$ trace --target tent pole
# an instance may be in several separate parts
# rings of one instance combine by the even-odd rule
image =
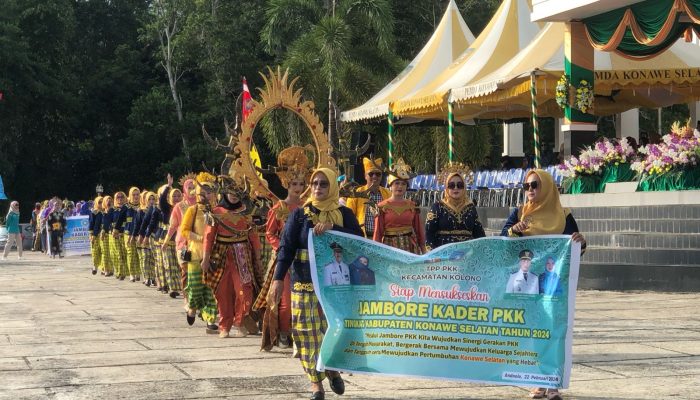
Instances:
[[[448,102],[448,159],[450,166],[453,162],[453,140],[454,122],[453,107],[453,103]]]
[[[536,85],[536,76],[534,71],[530,74],[531,92],[532,116],[532,123],[534,142],[534,156],[535,154],[534,162],[535,168],[540,169],[541,167],[539,129],[537,116]]]
[[[394,128],[393,111],[390,105],[388,115],[388,167],[391,167],[393,164],[393,136]]]

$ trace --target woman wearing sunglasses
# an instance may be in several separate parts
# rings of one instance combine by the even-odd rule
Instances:
[[[278,304],[282,294],[285,276],[290,271],[291,284],[292,322],[292,338],[301,357],[301,364],[311,384],[312,400],[323,400],[325,396],[322,380],[328,375],[331,389],[338,394],[344,393],[344,383],[338,372],[334,371],[319,372],[316,368],[320,349],[327,324],[313,287],[308,256],[308,233],[311,229],[315,235],[321,235],[330,229],[360,236],[364,235],[357,220],[349,208],[339,205],[339,188],[337,182],[337,174],[329,168],[319,168],[311,174],[310,197],[303,206],[293,210],[289,216],[282,235],[277,256],[277,263],[272,285],[270,289],[271,303]]]
[[[391,194],[390,198],[379,203],[377,216],[375,216],[373,240],[400,249],[416,254],[422,254],[426,252],[424,231],[420,219],[420,211],[413,201],[404,199],[410,178],[410,166],[404,163],[403,159],[399,159],[391,168],[387,181]]]
[[[467,241],[473,239],[484,237],[485,233],[477,213],[476,207],[467,195],[465,178],[469,168],[461,164],[453,164],[442,171],[440,181],[444,182],[445,187],[442,199],[434,203],[426,217],[426,231],[427,245],[432,249],[451,243]]]
[[[564,209],[560,203],[559,193],[551,175],[545,171],[540,169],[530,170],[526,177],[523,186],[527,200],[524,206],[519,207],[512,212],[501,232],[501,236],[515,237],[545,235],[550,234],[563,234],[572,236],[572,240],[581,243],[582,255],[586,247],[586,242],[583,236],[578,231],[578,227],[574,218],[568,209]],[[530,398],[547,398],[553,400],[562,398],[557,389],[534,388],[530,393]]]

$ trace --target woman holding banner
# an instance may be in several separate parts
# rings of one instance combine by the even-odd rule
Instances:
[[[325,394],[322,382],[327,374],[316,370],[320,348],[327,325],[326,321],[313,287],[308,256],[308,234],[311,229],[315,235],[320,235],[331,229],[363,237],[363,233],[355,216],[350,209],[339,204],[339,191],[336,172],[328,168],[318,168],[311,176],[311,196],[304,206],[296,209],[290,215],[281,238],[273,282],[270,288],[272,299],[275,303],[279,302],[282,294],[285,276],[290,271],[292,290],[291,296],[292,304],[292,337],[300,354],[302,366],[312,386],[312,400],[325,400]],[[344,394],[344,382],[337,371],[328,371],[331,389],[337,394]]]
[[[391,168],[388,175],[387,182],[392,196],[378,204],[378,212],[375,217],[373,240],[403,250],[416,254],[422,254],[426,252],[426,247],[424,230],[420,220],[420,211],[413,201],[404,198],[411,176],[410,166],[400,158]]]
[[[460,242],[485,237],[485,232],[479,219],[475,205],[467,195],[465,178],[470,170],[464,164],[451,164],[443,169],[440,175],[440,180],[445,186],[442,198],[433,204],[426,218],[426,229],[427,245],[432,249],[451,243]]]
[[[526,203],[512,212],[501,232],[501,236],[516,237],[555,234],[571,235],[574,241],[581,243],[581,253],[585,252],[586,242],[583,236],[579,233],[577,224],[570,210],[563,208],[560,203],[559,192],[551,175],[545,171],[540,169],[530,170],[526,176],[523,188],[526,192]],[[531,398],[563,399],[557,389],[533,388],[530,393]]]

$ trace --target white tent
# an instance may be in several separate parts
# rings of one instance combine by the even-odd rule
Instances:
[[[424,47],[402,72],[385,87],[363,105],[348,111],[341,113],[341,121],[352,122],[388,116],[390,102],[394,101],[418,90],[433,81],[437,75],[456,60],[468,47],[475,39],[462,17],[454,1],[450,0],[446,10],[434,33]]]

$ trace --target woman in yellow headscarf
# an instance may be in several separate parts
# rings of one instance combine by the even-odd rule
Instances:
[[[89,235],[93,265],[92,274],[95,275],[100,267],[101,263],[102,250],[100,244],[99,235],[101,230],[102,220],[102,196],[98,196],[94,199],[93,208],[89,216]]]
[[[310,186],[311,190],[310,198],[303,206],[293,210],[289,216],[280,242],[274,278],[270,291],[271,298],[269,303],[278,304],[282,293],[283,283],[287,270],[291,270],[292,300],[292,337],[301,356],[301,364],[312,386],[312,399],[321,400],[325,397],[322,381],[327,374],[316,370],[319,351],[327,325],[312,284],[310,267],[308,259],[308,232],[312,229],[315,235],[321,235],[330,229],[360,236],[364,236],[359,224],[351,209],[339,204],[339,190],[337,182],[337,174],[329,168],[319,168],[312,173]],[[331,389],[338,394],[344,393],[344,382],[337,371],[328,371]],[[349,271],[346,264],[344,271],[338,271],[338,284],[350,284]]]
[[[441,181],[445,186],[442,198],[433,204],[426,218],[426,241],[429,248],[433,249],[449,243],[462,242],[478,238],[484,237],[485,233],[475,206],[467,194],[465,178],[470,170],[464,164],[453,164],[444,168],[440,175]]]
[[[572,235],[572,240],[581,243],[581,253],[585,252],[586,242],[583,236],[579,233],[577,224],[573,216],[568,209],[564,209],[561,205],[558,190],[551,175],[545,171],[540,169],[530,170],[526,177],[523,186],[527,199],[524,205],[513,211],[502,230],[501,235],[512,237],[532,236],[554,234]],[[538,292],[545,295],[555,293],[558,289],[558,276],[554,275],[548,276],[554,271],[544,271],[536,282]],[[534,398],[563,399],[557,389],[535,388],[531,390],[530,397]],[[520,284],[516,279],[512,285],[527,285],[527,279],[517,277],[521,280]],[[525,254],[525,257],[532,257],[532,254]],[[549,279],[553,277],[557,279]]]

